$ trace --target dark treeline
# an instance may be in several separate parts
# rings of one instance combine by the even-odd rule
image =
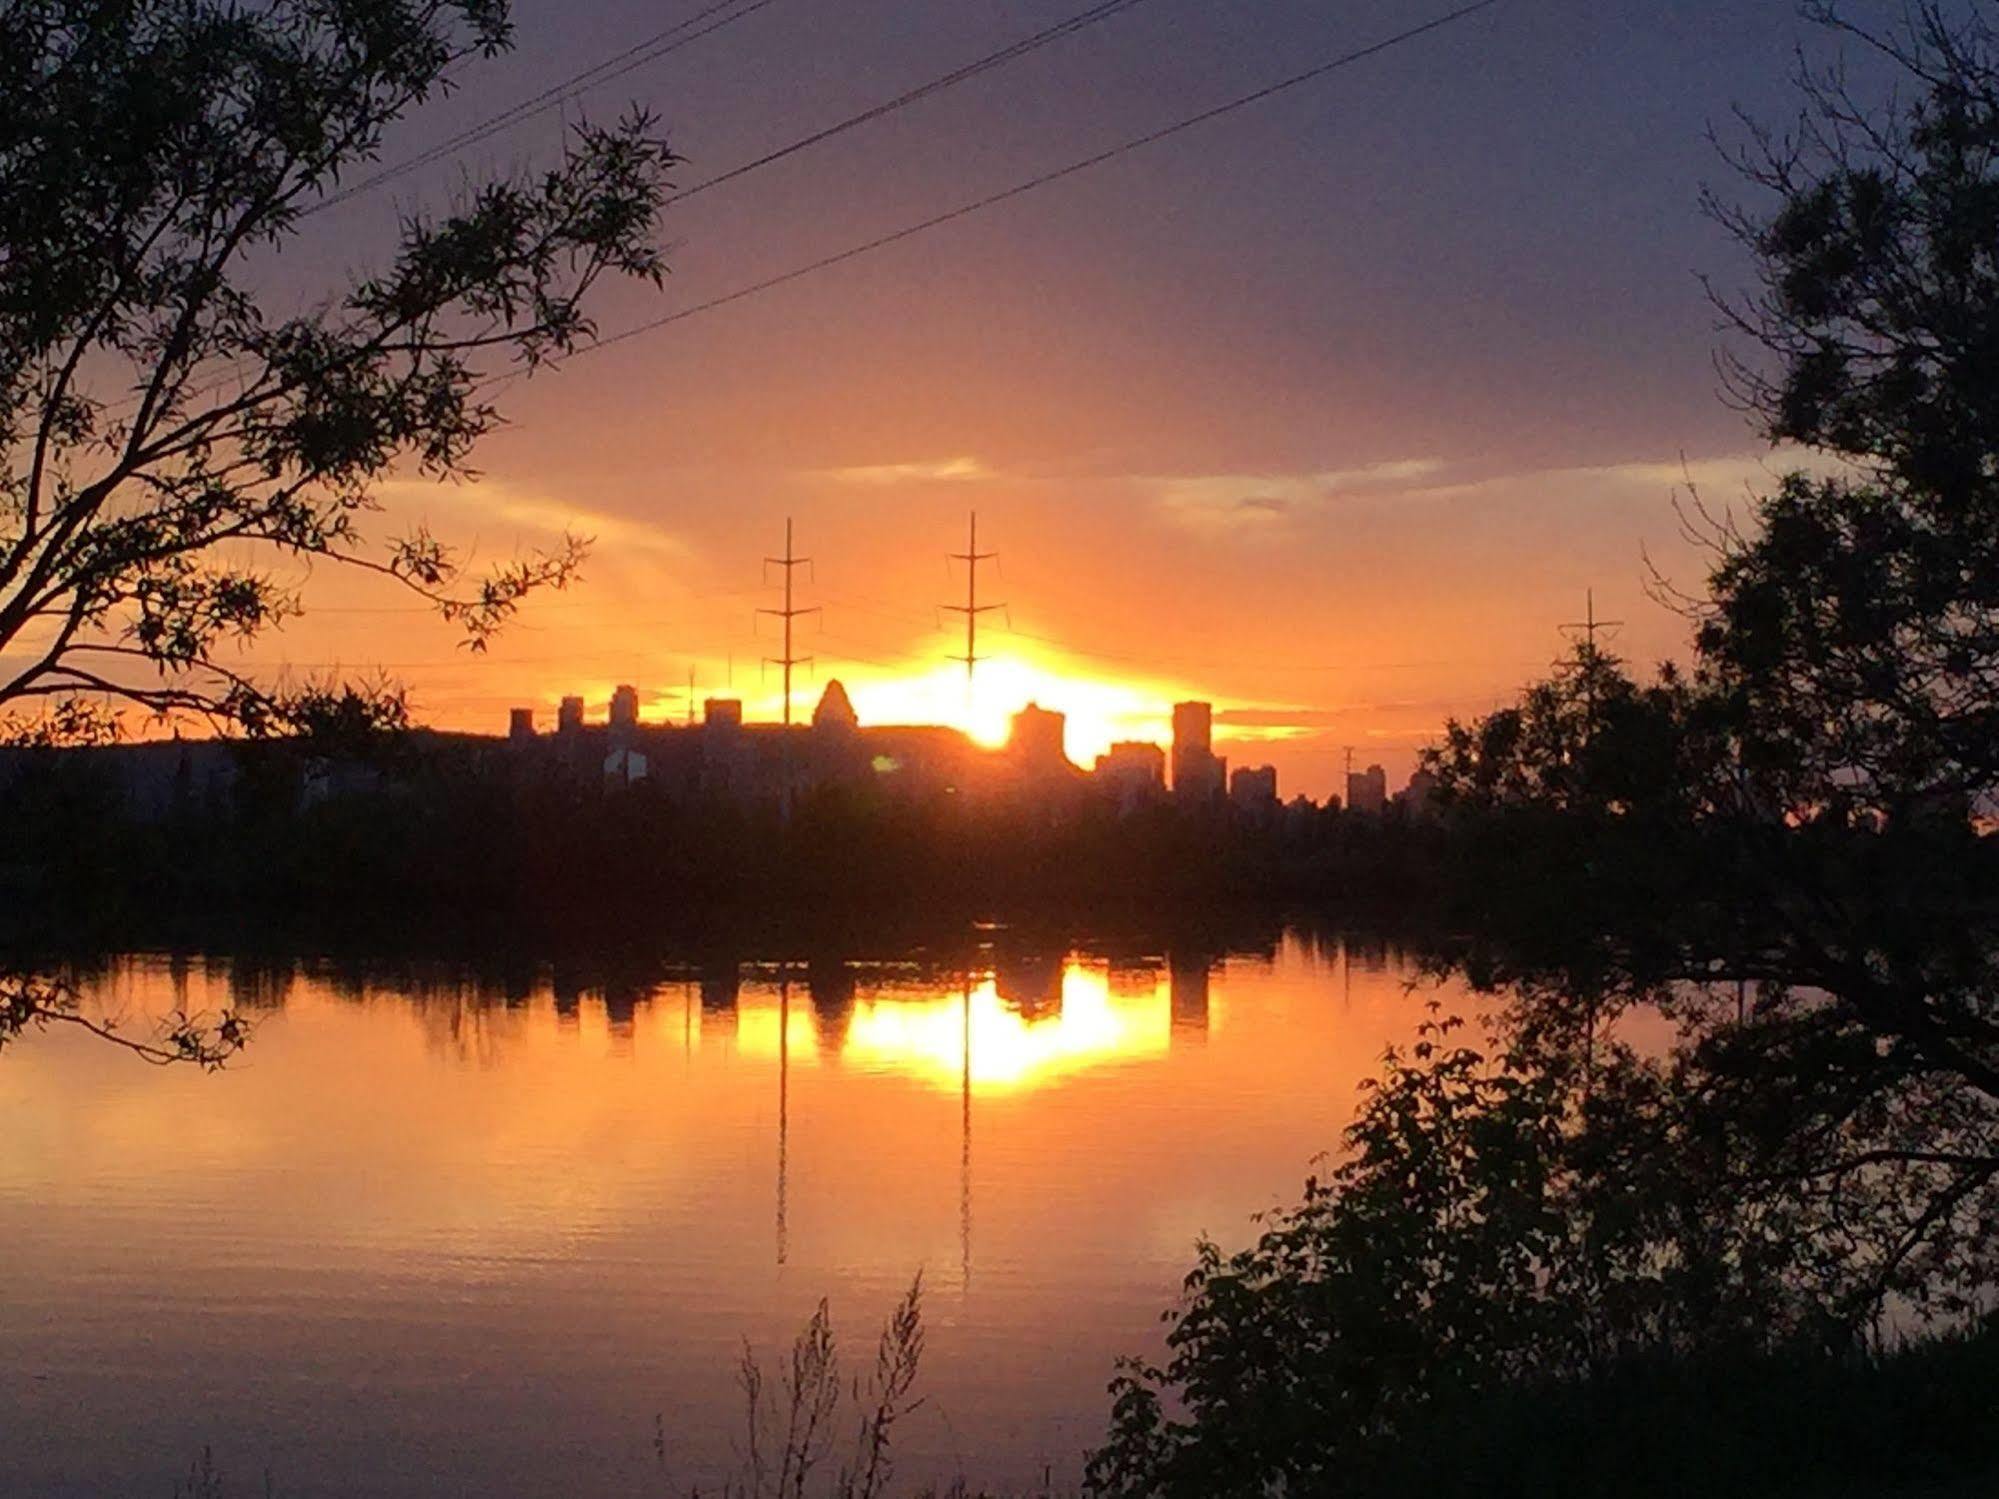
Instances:
[[[771,911],[809,912],[827,921],[861,910],[944,926],[976,918],[1060,911],[1297,904],[1384,912],[1434,895],[1454,861],[1442,829],[1394,811],[1379,818],[1297,807],[1252,815],[1224,805],[1189,810],[1166,802],[1122,815],[1106,801],[1074,796],[1057,808],[1024,798],[893,797],[839,784],[801,793],[788,820],[774,802],[676,796],[642,782],[625,788],[561,774],[529,774],[467,743],[419,735],[380,741],[363,784],[313,798],[301,793],[316,761],[304,743],[243,743],[228,750],[237,770],[227,795],[179,787],[158,810],[136,809],[102,751],[29,751],[0,788],[0,820],[14,833],[0,856],[0,874],[16,911],[63,928],[104,933],[181,926],[194,937],[228,923],[343,921],[359,932],[414,920],[562,932],[608,919],[756,921]]]

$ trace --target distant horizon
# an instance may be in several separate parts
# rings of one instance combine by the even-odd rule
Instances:
[[[1203,698],[1185,698],[1163,705],[1156,715],[1158,731],[1123,734],[1083,753],[1071,739],[1069,718],[1065,711],[1031,698],[1000,715],[1001,732],[992,737],[957,722],[869,716],[857,701],[853,705],[861,729],[928,730],[961,734],[972,747],[995,753],[1008,748],[1014,718],[1027,708],[1059,713],[1065,718],[1064,755],[1077,768],[1087,773],[1115,745],[1137,743],[1170,752],[1173,742],[1171,712],[1178,703],[1202,703],[1214,709],[1214,750],[1232,772],[1238,768],[1277,769],[1280,800],[1303,794],[1317,802],[1346,795],[1344,763],[1338,784],[1318,792],[1287,784],[1276,759],[1268,752],[1282,740],[1229,738],[1223,732],[1230,710]],[[632,683],[616,682],[600,696],[564,692],[508,706],[497,723],[440,723],[412,715],[409,730],[499,740],[510,737],[510,714],[517,709],[531,710],[537,737],[558,735],[557,718],[565,698],[582,698],[585,730],[609,731],[617,727],[609,718],[614,695]],[[674,703],[669,692],[651,698],[654,710],[648,717],[648,698],[639,697],[637,727],[644,730],[700,730],[711,703],[730,702],[742,708],[744,728],[783,730],[781,697],[750,698],[725,690],[697,695],[692,722],[685,715],[684,698]],[[139,730],[121,735],[121,743],[136,744],[223,739],[196,717],[162,720],[130,714]],[[853,696],[842,676],[828,676],[809,693],[795,693],[792,729],[806,733],[813,728],[813,712],[828,690],[837,685]],[[1392,790],[1405,783],[1421,762],[1417,755],[1399,775],[1386,756],[1354,747],[1353,772],[1382,769]],[[765,708],[767,716],[750,712],[753,700]]]

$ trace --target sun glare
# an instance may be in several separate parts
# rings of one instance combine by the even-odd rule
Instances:
[[[921,998],[888,995],[857,1003],[839,1053],[841,1065],[911,1076],[935,1087],[960,1088],[968,1067],[971,1086],[977,1092],[1004,1092],[1036,1087],[1094,1067],[1165,1054],[1171,1035],[1170,995],[1163,975],[1145,990],[1112,992],[1106,974],[1072,964],[1062,973],[1059,1008],[1032,1018],[1002,999],[992,978],[972,987],[968,1037],[964,996],[953,993]],[[745,996],[738,1015],[734,1042],[744,1055],[773,1058],[779,1050],[779,1013],[774,995]],[[787,1037],[793,1066],[819,1066],[809,998],[794,990]]]
[[[1067,715],[1066,748],[1072,761],[1087,767],[1114,742],[1130,739],[1164,741],[1169,734],[1171,702],[1188,694],[1168,686],[1106,680],[1070,670],[1053,662],[1004,657],[980,663],[969,702],[964,670],[945,661],[927,672],[903,676],[842,676],[863,724],[941,724],[965,730],[976,742],[993,748],[1006,743],[1013,715],[1030,702]]]

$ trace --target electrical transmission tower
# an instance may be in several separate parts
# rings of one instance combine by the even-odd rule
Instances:
[[[980,563],[997,557],[997,552],[981,552],[978,547],[976,511],[970,514],[968,546],[967,553],[949,555],[951,559],[965,562],[967,566],[967,591],[965,604],[943,604],[943,610],[963,614],[965,621],[965,652],[947,659],[964,663],[966,673],[966,695],[967,729],[971,728],[976,665],[983,659],[976,652],[977,621],[983,613],[1004,609],[1004,603],[978,603],[978,571]]]
[[[764,658],[767,665],[776,665],[782,669],[783,781],[782,805],[785,816],[789,816],[792,798],[792,679],[794,666],[811,664],[812,658],[794,654],[794,621],[799,617],[819,612],[817,606],[799,608],[794,603],[796,569],[811,564],[811,559],[795,555],[792,519],[787,517],[784,556],[764,558],[765,576],[772,565],[782,569],[783,603],[782,608],[760,608],[757,613],[781,618],[783,634],[782,656],[775,658]]]
[[[1597,640],[1599,632],[1605,632],[1607,637],[1625,624],[1623,620],[1600,620],[1594,614],[1593,588],[1586,591],[1586,612],[1584,620],[1563,624],[1557,628],[1573,643],[1580,643],[1581,649],[1575,657],[1557,661],[1554,666],[1558,674],[1571,675],[1580,672],[1583,680],[1585,701],[1584,741],[1592,740],[1596,719],[1596,673],[1599,666],[1613,664],[1610,658],[1599,651]]]
[[[1558,627],[1572,640],[1576,638],[1575,632],[1580,632],[1589,650],[1594,654],[1598,631],[1610,632],[1622,627],[1625,622],[1621,620],[1598,620],[1594,614],[1593,588],[1586,591],[1586,615],[1583,621],[1569,622]]]

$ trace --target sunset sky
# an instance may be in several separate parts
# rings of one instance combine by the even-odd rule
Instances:
[[[801,577],[802,648],[819,658],[800,705],[838,675],[866,721],[963,720],[962,633],[936,605],[961,600],[967,512],[1000,558],[981,579],[989,614],[975,725],[991,731],[1028,697],[1071,712],[1070,754],[1086,765],[1112,737],[1161,737],[1174,698],[1210,697],[1230,759],[1276,763],[1283,793],[1333,791],[1345,746],[1399,780],[1447,715],[1485,711],[1547,665],[1591,588],[1629,657],[1646,664],[1679,650],[1685,623],[1645,596],[1646,555],[1684,584],[1700,577],[1670,502],[1686,473],[1712,502],[1738,501],[1777,466],[1715,392],[1713,320],[1695,273],[1741,285],[1741,256],[1698,211],[1701,183],[1728,180],[1705,130],[1729,131],[1731,106],[1782,119],[1794,46],[1819,44],[1788,3],[1511,1],[1253,108],[868,256],[584,357],[501,393],[512,426],[480,449],[476,486],[388,485],[384,499],[496,559],[573,526],[598,538],[583,584],[533,606],[486,659],[389,592],[316,580],[317,611],[257,649],[261,667],[386,669],[407,683],[426,722],[501,731],[507,708],[582,692],[598,715],[615,682],[637,682],[648,717],[680,717],[690,664],[701,696],[733,689],[758,717],[778,708],[761,557],[780,548],[787,514],[816,567]],[[1449,9],[1371,0],[1145,0],[1074,38],[670,210],[673,274],[663,295],[620,287],[597,308],[606,334],[756,282],[1103,149]],[[773,4],[586,95],[600,117],[636,98],[657,109],[695,183],[1083,9],[1083,1]],[[519,48],[396,138],[391,163],[564,79],[700,8],[695,0],[519,4]],[[374,260],[400,207],[444,204],[456,182],[547,162],[563,124],[550,112],[316,218],[283,267],[301,289]]]

